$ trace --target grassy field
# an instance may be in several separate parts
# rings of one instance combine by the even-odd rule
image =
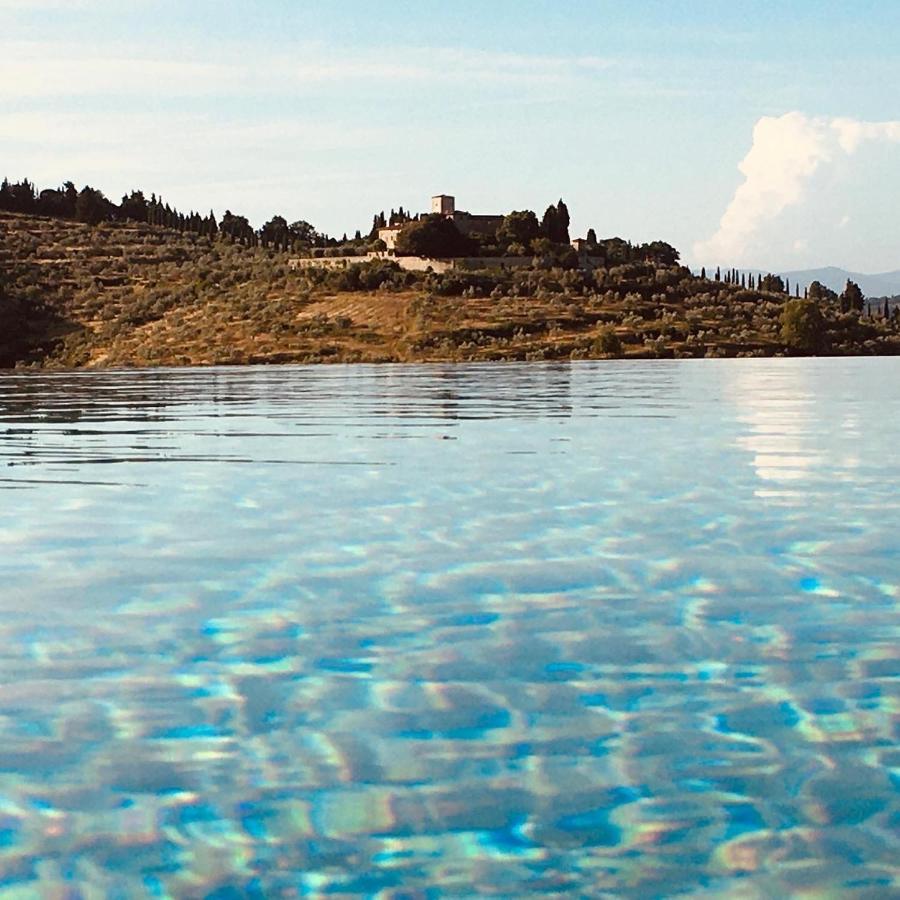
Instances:
[[[285,254],[138,224],[84,225],[66,220],[0,213],[0,366],[81,367],[336,362],[388,362],[468,360],[768,356],[801,351],[782,340],[781,317],[787,297],[696,278],[686,269],[642,263],[599,269],[591,273],[542,267],[510,273],[414,275],[380,263],[353,272],[291,271]],[[824,309],[822,352],[837,354],[892,354],[900,352],[900,322]]]

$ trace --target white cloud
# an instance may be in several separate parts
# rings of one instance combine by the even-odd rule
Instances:
[[[94,95],[193,96],[240,86],[240,70],[224,64],[192,60],[143,59],[113,54],[103,56],[85,55],[83,51],[63,45],[24,42],[3,44],[0,56],[0,98],[16,100],[44,97],[82,97]]]
[[[812,178],[822,167],[854,155],[865,142],[900,142],[900,121],[866,122],[845,118],[810,117],[799,112],[792,112],[778,117],[763,117],[755,125],[751,149],[738,166],[745,178],[722,216],[717,232],[709,240],[697,242],[693,249],[695,259],[705,262],[727,262],[734,265],[745,262],[755,239],[786,209],[801,203],[807,198]]]
[[[215,61],[201,58],[168,59],[126,56],[122,53],[90,54],[72,45],[35,42],[7,43],[0,49],[0,97],[15,100],[40,97],[139,96],[172,98],[211,95],[280,94],[319,84],[368,81],[414,85],[423,81],[455,83],[500,83],[541,86],[599,78],[614,62],[595,56],[573,58],[437,48],[423,48],[337,53],[331,48],[311,44],[289,58],[247,48],[235,53],[231,62],[223,63],[220,47]]]

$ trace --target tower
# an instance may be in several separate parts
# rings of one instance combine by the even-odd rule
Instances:
[[[448,195],[437,195],[432,198],[432,213],[436,213],[445,216],[452,216],[455,211],[455,197]]]

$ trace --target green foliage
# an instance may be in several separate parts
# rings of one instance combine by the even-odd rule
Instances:
[[[496,238],[499,245],[506,247],[515,244],[526,247],[530,246],[533,241],[541,236],[541,227],[534,212],[529,210],[523,211],[512,211],[504,218],[496,233]]]
[[[865,304],[865,298],[858,284],[848,279],[844,290],[840,296],[840,307],[843,312],[855,311],[862,312]]]
[[[474,243],[467,237],[462,235],[450,219],[437,214],[431,214],[405,225],[398,236],[395,249],[398,255],[418,256],[428,258],[449,258],[469,255],[474,252]]]
[[[401,269],[395,262],[388,260],[372,260],[362,263],[353,264],[343,269],[327,269],[321,283],[334,291],[373,291],[386,285],[400,289],[410,284],[416,278],[413,274]]]
[[[768,292],[781,294],[785,293],[785,284],[783,279],[778,275],[768,274],[759,278],[758,285],[759,290]]]
[[[679,252],[671,245],[663,241],[658,240],[647,244],[640,245],[638,252],[643,254],[644,259],[651,261],[657,265],[670,266],[676,265],[680,258]]]
[[[741,287],[741,274],[732,270],[714,281],[697,278],[678,264],[677,250],[662,241],[634,245],[617,237],[597,242],[595,269],[583,270],[571,246],[540,237],[531,241],[537,256],[530,267],[422,273],[403,271],[390,258],[358,263],[351,256],[367,249],[362,238],[339,245],[304,221],[289,226],[277,215],[256,232],[245,217],[226,212],[220,227],[213,215],[182,214],[154,194],[146,200],[146,222],[125,215],[140,216],[142,192],[132,191],[99,228],[72,221],[78,192],[70,184],[41,193],[35,201],[40,218],[15,211],[0,212],[0,363],[142,365],[227,362],[400,361],[451,359],[575,359],[590,356],[656,357],[770,355],[787,352],[900,353],[900,316],[842,314],[838,304],[823,302],[805,316],[784,307],[785,296]],[[294,249],[309,247],[309,255],[328,257],[328,267],[291,269],[278,251],[288,239]],[[506,248],[525,255],[525,246],[512,241]],[[7,181],[2,197],[20,196]],[[370,292],[372,296],[349,296],[349,292]],[[483,241],[484,253],[497,248]]]
[[[592,347],[596,353],[608,356],[619,356],[622,352],[622,344],[621,340],[613,328],[608,327],[601,330]]]
[[[811,299],[791,299],[785,302],[780,319],[781,325],[781,337],[786,346],[793,350],[805,353],[817,353],[824,349],[826,334],[822,314],[816,302]]]
[[[120,217],[146,223],[148,219],[148,204],[142,191],[132,191],[130,195],[123,196],[119,209]]]
[[[112,218],[113,206],[106,198],[101,191],[85,186],[79,193],[76,201],[75,214],[78,221],[93,225]]]
[[[544,236],[553,243],[562,244],[570,243],[569,230],[570,219],[568,210],[564,202],[561,198],[557,205],[551,205],[546,209],[541,222],[541,231]]]
[[[35,185],[26,179],[19,183],[10,183],[5,177],[0,185],[0,209],[14,212],[27,213],[35,213],[36,207]]]
[[[813,281],[809,286],[807,292],[807,298],[812,301],[827,304],[832,304],[836,302],[838,298],[837,293],[817,281]]]

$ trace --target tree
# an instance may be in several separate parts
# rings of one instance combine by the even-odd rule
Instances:
[[[373,221],[372,228],[369,234],[369,239],[372,240],[378,238],[378,230],[387,227],[387,221],[383,210],[380,214],[376,213],[373,217]]]
[[[284,217],[279,215],[274,215],[269,221],[264,224],[260,230],[260,238],[267,244],[284,245],[288,239],[289,233],[288,223]]]
[[[558,235],[557,242],[568,244],[570,243],[569,227],[570,223],[570,217],[568,209],[562,198],[560,198],[557,205],[557,219]]]
[[[541,221],[541,230],[544,237],[551,241],[555,242],[558,231],[558,214],[556,206],[551,204],[545,211]]]
[[[41,191],[37,199],[36,206],[36,212],[41,215],[62,218],[70,218],[74,213],[74,206],[70,210],[65,193],[61,190],[53,189],[46,189]]]
[[[541,230],[544,236],[553,242],[559,244],[566,244],[570,243],[568,227],[570,223],[569,212],[564,202],[561,198],[558,204],[548,206],[541,221]]]
[[[473,242],[467,237],[461,234],[451,219],[443,217],[439,214],[430,214],[418,220],[405,225],[398,235],[395,248],[398,255],[407,255],[435,258],[460,257],[474,252]]]
[[[807,296],[809,300],[816,302],[832,303],[837,300],[837,294],[817,280],[811,283],[807,290]]]
[[[310,247],[319,245],[322,241],[323,236],[319,234],[313,225],[304,220],[298,220],[291,224],[289,230],[292,239]]]
[[[0,188],[0,208],[13,212],[28,213],[34,213],[36,204],[35,186],[26,179],[19,183],[10,183],[5,178]]]
[[[643,246],[643,249],[645,258],[652,261],[658,265],[676,265],[681,255],[676,249],[666,242],[657,240]]]
[[[774,293],[784,293],[785,287],[783,279],[779,276],[771,274],[767,274],[758,280],[758,290]]]
[[[242,243],[247,243],[252,230],[246,217],[233,214],[230,210],[226,210],[219,225],[219,231],[223,234],[230,236],[233,241],[239,241]],[[160,209],[160,213],[164,212]]]
[[[541,236],[541,227],[534,212],[529,210],[523,211],[513,211],[506,215],[495,233],[498,244],[507,247],[511,244],[517,243],[527,247],[535,239]]]
[[[599,333],[593,344],[593,350],[597,353],[606,356],[619,356],[622,352],[622,343],[620,338],[612,327],[605,327]]]
[[[147,220],[148,204],[142,191],[135,191],[133,190],[130,195],[123,196],[120,206],[120,216],[123,218],[143,222]]]
[[[109,219],[114,208],[101,191],[86,186],[79,192],[76,202],[76,218],[80,221],[88,224],[95,225],[102,221]]]
[[[785,302],[781,317],[781,339],[792,350],[808,353],[816,353],[824,349],[826,335],[824,321],[817,303],[811,299],[790,299]]]
[[[595,248],[597,245],[597,238],[595,230],[592,228],[588,228],[586,236],[586,242],[590,248]]]
[[[862,311],[864,307],[864,296],[858,284],[848,279],[846,285],[840,296],[840,304],[842,312],[857,311]]]

